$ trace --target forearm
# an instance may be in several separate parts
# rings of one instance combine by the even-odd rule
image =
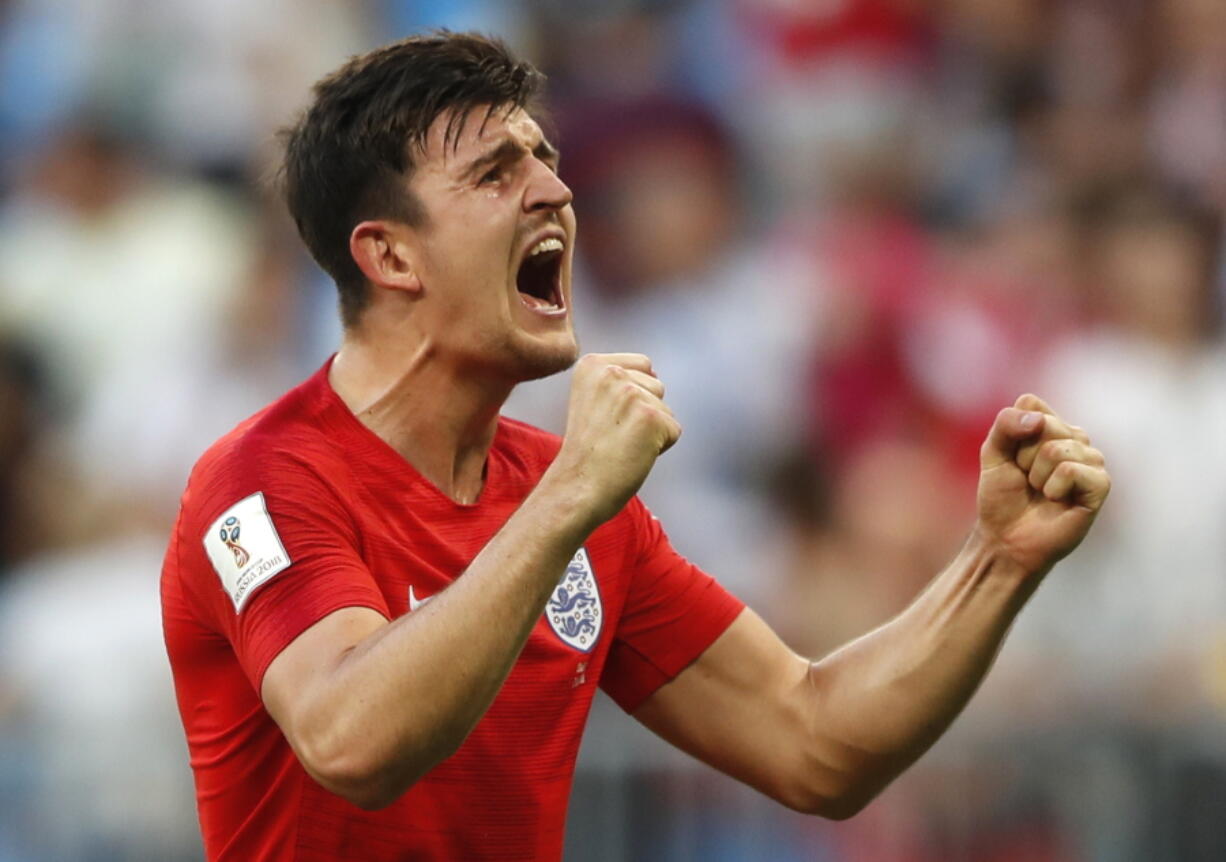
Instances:
[[[839,785],[822,794],[853,813],[917,758],[941,735],[966,704],[990,667],[1013,620],[1042,576],[1022,571],[991,548],[976,531],[952,562],[906,611],[888,623],[809,667],[810,731],[818,747],[815,758],[827,768],[823,773]]]
[[[320,764],[312,772],[335,791],[376,806],[390,801],[458,747],[490,705],[520,653],[565,567],[594,525],[582,517],[583,508],[564,483],[550,481],[547,476],[454,583],[427,604],[370,634],[344,655],[331,672],[320,676],[310,697],[304,699],[299,735],[314,748],[304,762]]]

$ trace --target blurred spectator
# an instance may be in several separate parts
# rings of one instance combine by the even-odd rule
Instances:
[[[824,202],[850,160],[854,165],[861,152],[877,150],[906,132],[922,89],[928,22],[919,5],[908,0],[841,0],[829,3],[793,3],[774,0],[741,0],[734,4],[738,23],[747,33],[753,70],[731,107],[730,118],[752,153],[769,201],[783,211],[810,212]]]
[[[1113,500],[1093,540],[1066,563],[1020,624],[1041,639],[1026,645],[1059,669],[1069,697],[1087,702],[1106,715],[1128,709],[1137,721],[1159,722],[1192,720],[1219,697],[1217,659],[1226,629],[1226,547],[1220,527],[1226,517],[1226,451],[1220,443],[1226,433],[1226,360],[1214,290],[1217,227],[1197,212],[1153,186],[1143,185],[1112,194],[1092,216],[1088,254],[1093,275],[1090,300],[1099,317],[1093,329],[1066,341],[1047,356],[1044,388],[1057,408],[1094,431],[1095,442],[1108,456],[1116,479]]]
[[[958,549],[973,507],[959,483],[952,480],[938,453],[915,438],[881,437],[859,448],[851,460],[834,468],[828,484],[805,466],[806,460],[782,462],[775,483],[784,527],[779,536],[791,554],[775,576],[769,611],[782,637],[800,654],[817,658],[880,625],[899,613]]]
[[[14,511],[5,531],[37,515],[18,537],[42,545],[35,557],[14,543],[0,608],[0,707],[4,712],[0,757],[10,753],[23,782],[24,828],[36,827],[17,841],[38,859],[195,859],[198,849],[185,747],[177,721],[158,617],[157,576],[174,507],[192,461],[209,442],[293,382],[303,369],[293,365],[294,283],[301,257],[286,244],[284,219],[259,221],[251,204],[215,187],[152,171],[125,142],[90,126],[68,131],[42,154],[0,214],[0,323],[29,337],[50,360],[46,376],[59,399],[54,419],[23,440],[22,410],[12,412]],[[11,381],[29,387],[35,381],[14,360]],[[26,435],[34,404],[26,403]]]
[[[0,214],[0,281],[7,287],[0,299],[0,322],[32,339],[49,356],[51,381],[64,403],[56,434],[40,441],[75,471],[73,490],[59,502],[63,541],[113,534],[112,519],[119,512],[128,528],[164,526],[195,452],[293,377],[283,370],[260,379],[225,373],[229,366],[259,358],[267,376],[277,367],[264,357],[277,353],[289,334],[284,309],[293,302],[284,294],[257,317],[253,304],[283,283],[262,273],[260,282],[249,281],[270,247],[258,233],[249,205],[220,189],[152,172],[124,142],[93,127],[72,129],[46,150]],[[242,389],[252,390],[228,409],[222,407]]]
[[[1155,98],[1150,117],[1150,132],[1158,164],[1175,183],[1206,205],[1221,211],[1226,210],[1226,5],[1208,0],[1168,0],[1155,13],[1160,28],[1157,49],[1161,57],[1161,67],[1156,77]]]
[[[0,340],[0,481],[0,588],[12,567],[39,549],[47,541],[45,523],[49,512],[40,512],[34,502],[33,488],[38,481],[35,454],[39,437],[47,432],[53,406],[42,357],[28,345],[15,338]]]
[[[132,535],[117,520],[114,539],[71,554],[46,555],[15,570],[0,603],[0,693],[8,692],[8,709],[0,713],[0,758],[10,762],[22,782],[20,800],[23,821],[9,824],[0,816],[0,829],[18,827],[17,835],[0,833],[0,849],[7,839],[30,854],[16,859],[55,859],[106,862],[113,860],[192,860],[199,856],[190,774],[185,768],[187,751],[178,722],[169,670],[164,659],[156,586],[163,544],[150,536]],[[25,742],[21,749],[4,743]]]
[[[6,129],[5,148],[34,153],[66,123],[83,112],[107,118],[156,145],[160,155],[177,163],[233,172],[259,157],[271,141],[271,134],[304,100],[310,83],[370,42],[370,22],[355,4],[338,4],[315,0],[271,0],[256,4],[227,0],[203,4],[173,0],[13,0],[5,12],[4,38],[0,38],[0,129]]]

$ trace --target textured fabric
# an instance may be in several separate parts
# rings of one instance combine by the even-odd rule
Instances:
[[[487,462],[486,484],[478,504],[462,505],[449,500],[352,415],[328,385],[326,364],[316,375],[219,441],[199,461],[188,483],[162,575],[164,629],[193,768],[208,860],[288,860],[557,859],[561,855],[565,814],[579,742],[597,681],[627,710],[635,707],[694,660],[736,617],[743,605],[675,552],[655,519],[637,499],[592,534],[551,600],[500,693],[463,746],[385,810],[367,813],[323,789],[306,774],[258,697],[263,674],[276,655],[313,623],[342,607],[370,607],[392,620],[408,612],[410,587],[417,601],[434,595],[458,577],[534,486],[558,450],[558,438],[512,420],[501,419]],[[236,504],[258,492],[290,564],[242,596],[240,612],[205,550],[205,536],[227,530],[221,559],[231,550],[238,566],[259,567],[261,549],[243,547],[253,527],[224,522]]]

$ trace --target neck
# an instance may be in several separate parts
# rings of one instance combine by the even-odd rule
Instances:
[[[474,503],[482,491],[486,459],[497,428],[498,413],[513,387],[510,382],[482,380],[445,361],[427,338],[402,344],[366,338],[360,333],[347,333],[329,372],[329,383],[358,420],[392,447],[422,475],[452,500],[462,503]]]

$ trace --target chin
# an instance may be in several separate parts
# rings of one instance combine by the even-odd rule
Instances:
[[[535,344],[516,350],[518,367],[516,376],[521,382],[547,377],[565,371],[574,365],[578,358],[579,349],[577,344],[572,338],[568,344],[550,345]]]
[[[522,366],[521,380],[536,380],[564,372],[579,359],[579,347],[572,341],[570,347],[553,351],[536,351],[535,356],[524,357],[525,361]]]

